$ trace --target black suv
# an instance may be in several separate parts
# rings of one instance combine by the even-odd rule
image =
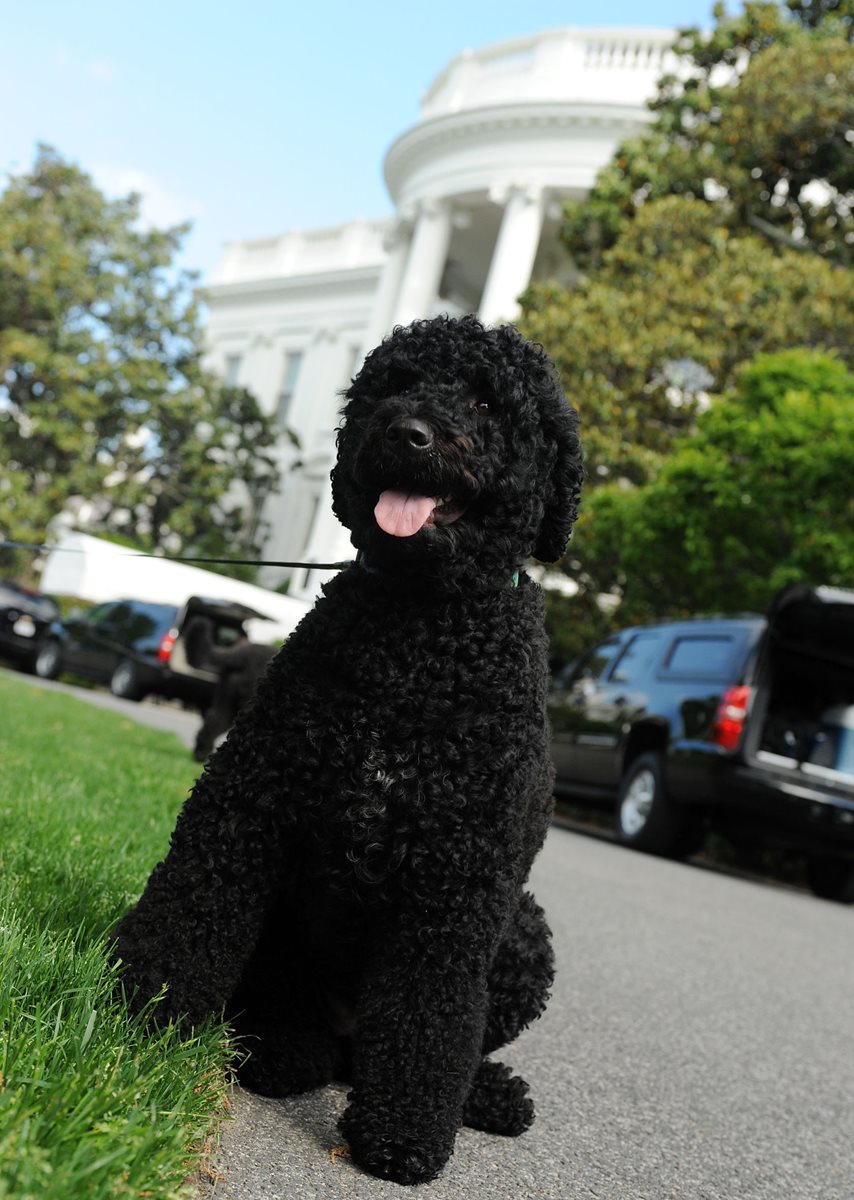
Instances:
[[[854,902],[854,591],[796,585],[782,592],[766,617],[701,618],[624,630],[597,646],[555,679],[549,703],[558,791],[586,801],[615,803],[617,835],[624,844],[657,853],[681,857],[697,850],[710,823],[737,843],[798,849],[806,854],[808,881],[816,895]]]
[[[230,647],[243,632],[243,622],[251,618],[263,618],[261,614],[242,604],[193,596],[181,606],[126,599],[99,604],[84,613],[73,614],[64,621],[53,622],[42,641],[33,666],[36,674],[44,678],[55,678],[64,672],[109,684],[114,695],[137,701],[150,693],[180,699],[203,709],[209,704],[218,675],[213,671],[197,667],[188,660],[184,632],[193,616],[204,616],[211,621],[214,646]]]

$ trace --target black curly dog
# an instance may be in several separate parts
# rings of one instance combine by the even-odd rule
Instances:
[[[334,512],[350,530],[360,558],[335,578],[271,664],[252,701],[209,762],[178,820],[167,859],[156,867],[139,902],[118,926],[116,951],[126,967],[125,986],[136,1007],[169,984],[156,1013],[193,1023],[225,1009],[250,1055],[238,1072],[245,1086],[269,1096],[289,1096],[343,1077],[353,1084],[340,1126],[356,1162],[375,1175],[411,1185],[434,1178],[448,1161],[460,1125],[518,1135],[534,1120],[526,1083],[486,1056],[508,1042],[543,1011],[554,972],[549,933],[542,912],[524,886],[549,822],[553,796],[546,712],[547,652],[541,591],[520,568],[531,555],[551,562],[563,553],[575,515],[582,472],[576,420],[545,354],[510,327],[486,328],[475,318],[440,318],[398,329],[370,354],[348,391],[333,477]]]

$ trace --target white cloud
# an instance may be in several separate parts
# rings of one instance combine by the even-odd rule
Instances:
[[[198,218],[202,211],[202,205],[196,200],[173,191],[164,185],[152,174],[137,168],[103,164],[94,166],[92,173],[95,183],[109,196],[120,197],[132,192],[138,193],[142,196],[141,215],[144,223],[156,227],[170,226]]]
[[[86,72],[89,78],[97,81],[110,83],[114,82],[118,79],[119,73],[118,69],[115,64],[107,60],[91,60],[86,65]]]
[[[52,55],[54,65],[57,69],[70,72],[78,77],[83,76],[93,81],[103,83],[115,83],[120,77],[121,73],[119,67],[114,61],[107,59],[90,59],[83,61],[72,51],[67,46],[59,45],[54,48]]]

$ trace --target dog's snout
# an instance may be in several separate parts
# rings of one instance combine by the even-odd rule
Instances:
[[[414,417],[399,417],[390,422],[386,429],[386,439],[395,444],[401,449],[419,451],[427,450],[432,446],[434,438],[432,427],[424,421]]]

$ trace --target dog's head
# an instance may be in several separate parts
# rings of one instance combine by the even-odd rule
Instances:
[[[583,473],[575,412],[565,401],[555,371],[542,348],[525,340],[511,325],[487,329],[473,315],[461,318],[439,317],[396,329],[369,356],[348,390],[338,440],[338,460],[332,474],[334,510],[370,566],[424,578],[500,580],[507,577],[531,555],[549,562],[562,556],[574,522]]]

